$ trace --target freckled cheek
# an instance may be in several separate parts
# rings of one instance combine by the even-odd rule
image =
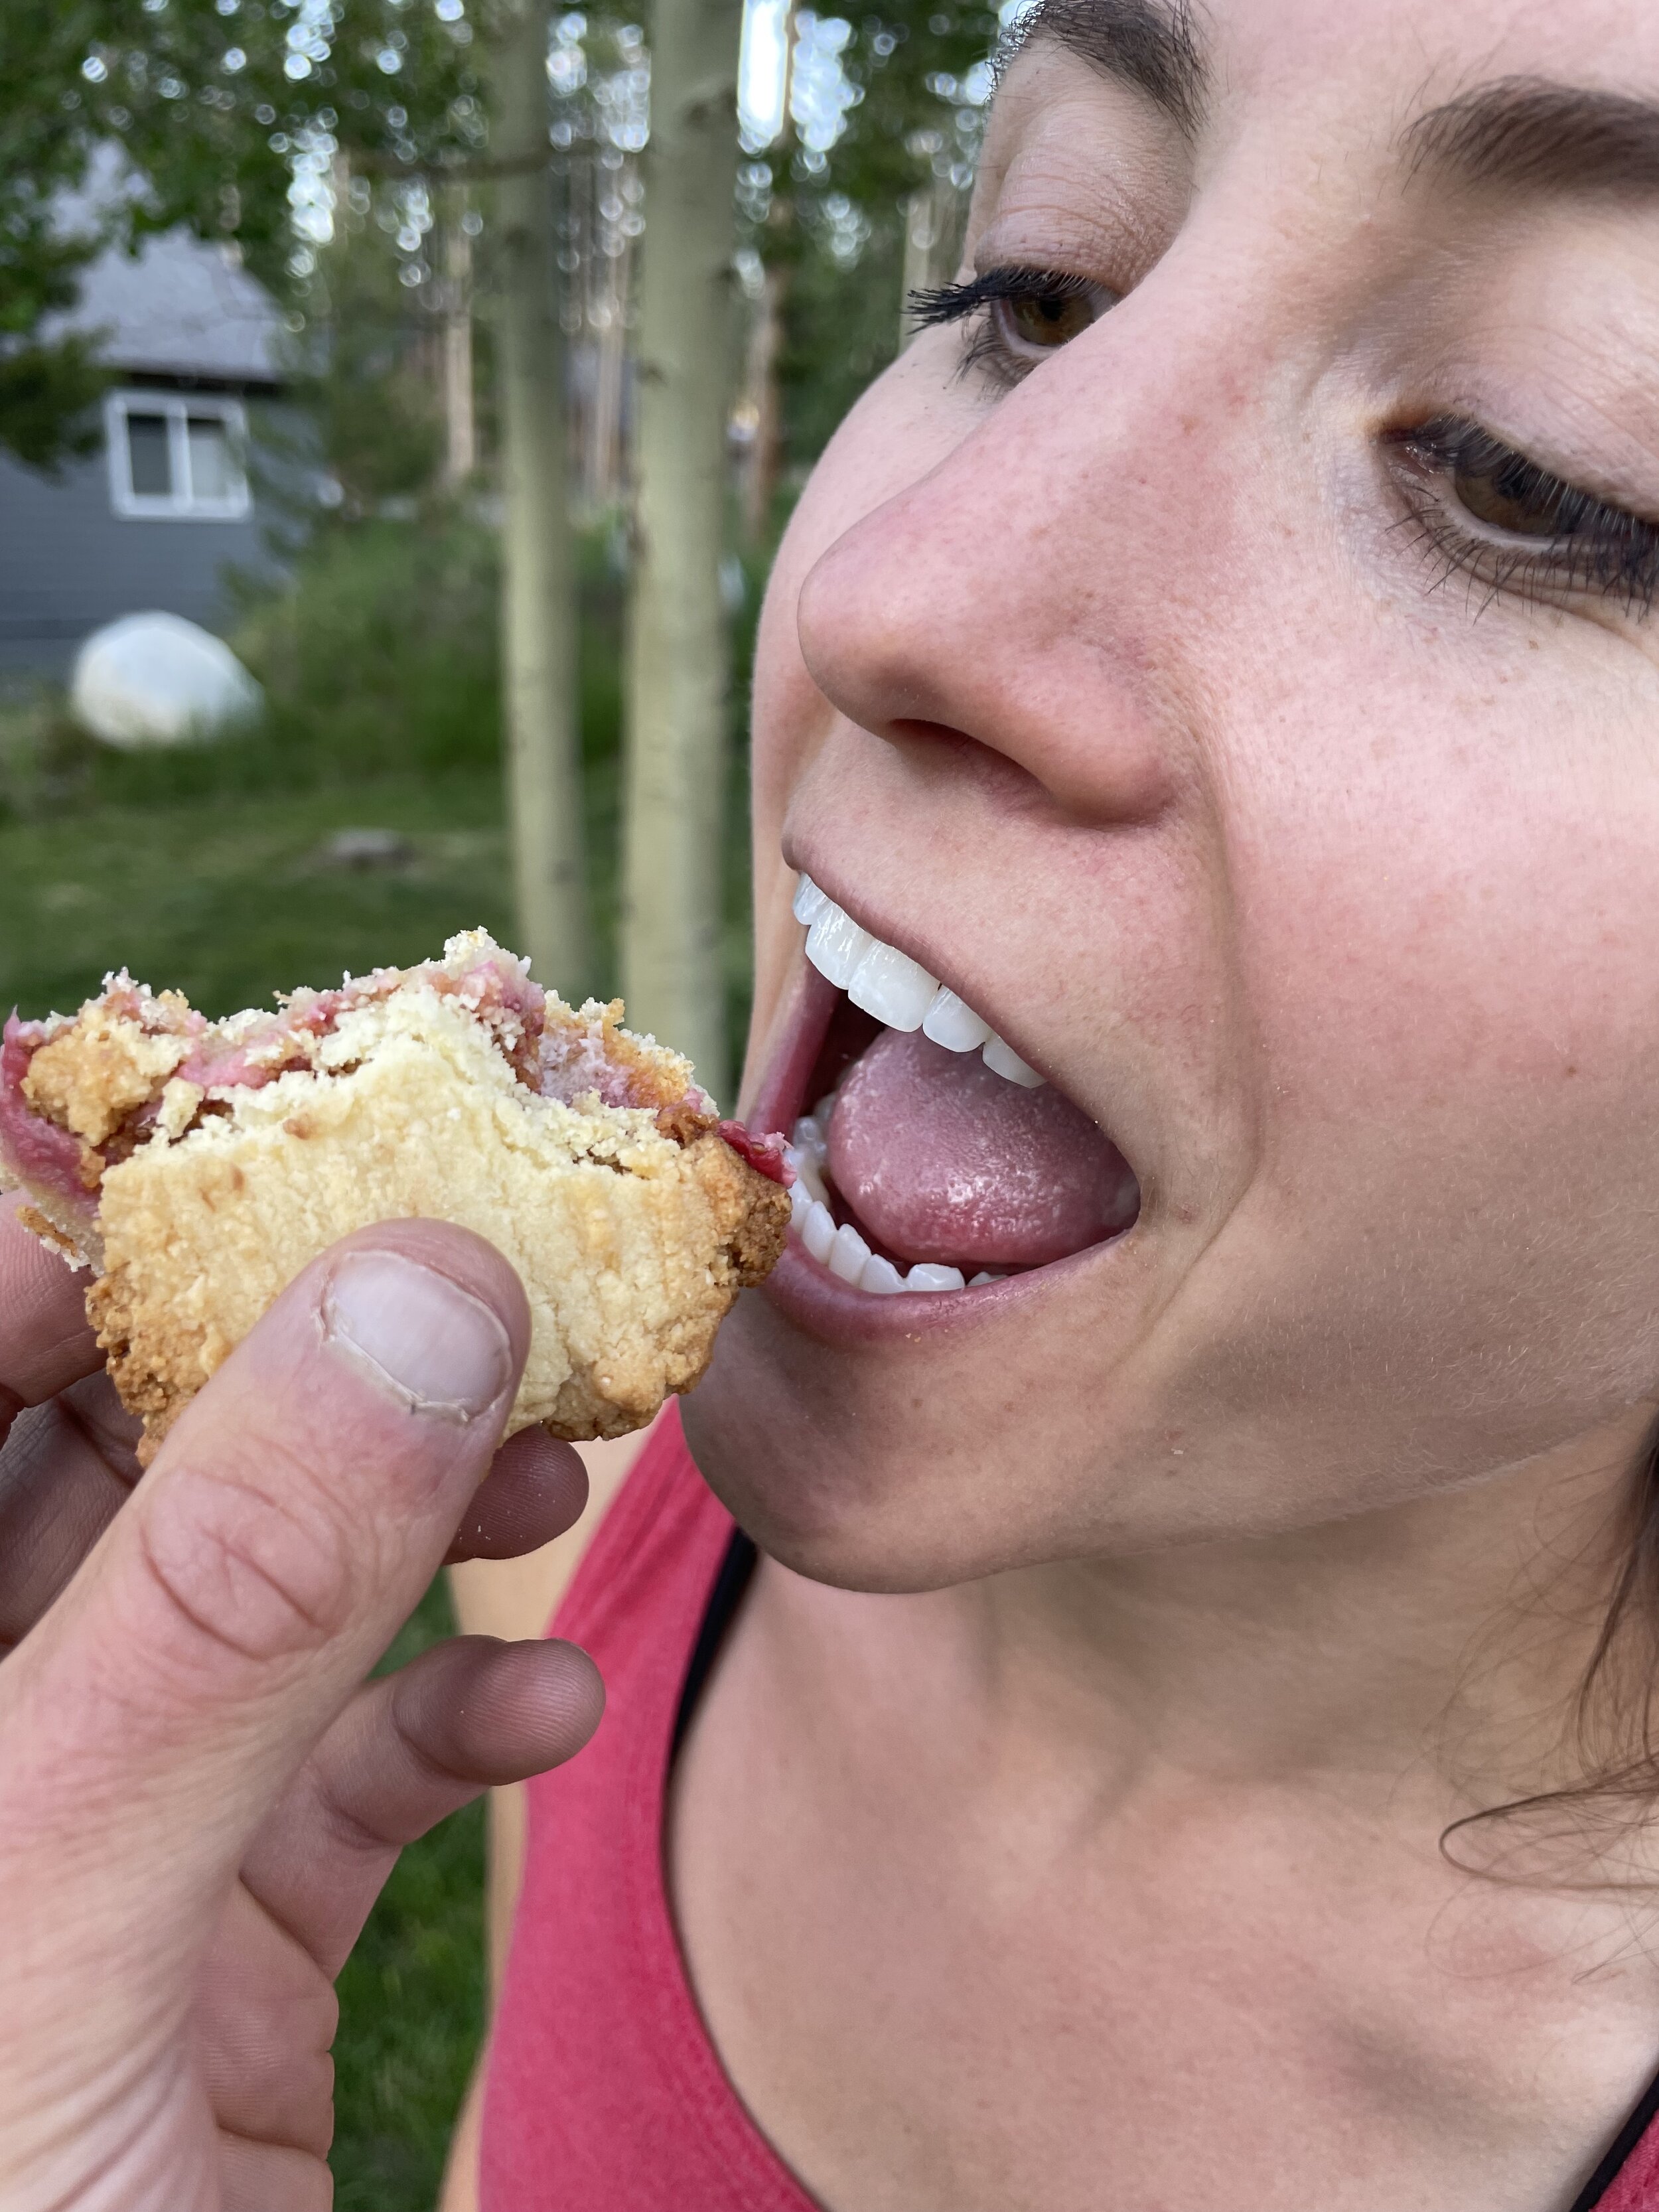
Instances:
[[[1525,1117],[1577,1110],[1583,1092],[1560,1093],[1562,1081],[1583,1080],[1606,1098],[1647,1086],[1659,1073],[1659,828],[1639,804],[1629,834],[1617,829],[1599,801],[1576,806],[1570,785],[1516,777],[1508,788],[1442,763],[1437,777],[1372,793],[1346,791],[1322,836],[1316,815],[1306,822],[1291,869],[1264,866],[1243,894],[1254,917],[1245,959],[1267,1065],[1277,1094],[1318,1116],[1396,1117],[1401,1136],[1411,1114],[1455,1109],[1508,1125],[1510,1139],[1522,1142]]]

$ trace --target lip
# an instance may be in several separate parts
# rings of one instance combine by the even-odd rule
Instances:
[[[1064,1285],[1063,1279],[1115,1253],[1133,1234],[1133,1227],[1119,1236],[1053,1262],[970,1290],[870,1294],[847,1285],[813,1259],[793,1235],[761,1291],[787,1316],[822,1340],[852,1346],[915,1342],[942,1330],[989,1322]]]
[[[1130,1242],[1144,1217],[1140,1215],[1118,1235],[1052,1261],[969,1290],[873,1294],[854,1289],[811,1257],[793,1234],[760,1291],[788,1317],[822,1340],[852,1346],[914,1341],[944,1329],[989,1322],[1059,1288],[1086,1267],[1110,1264],[1112,1256]],[[796,1001],[750,1105],[745,1124],[754,1133],[787,1133],[807,1106],[806,1092],[842,993],[802,957]]]
[[[745,1119],[745,1126],[756,1135],[781,1132],[787,1136],[805,1108],[805,1091],[842,993],[801,956],[799,960],[801,974],[796,1001],[781,1038],[761,1078],[760,1084]]]

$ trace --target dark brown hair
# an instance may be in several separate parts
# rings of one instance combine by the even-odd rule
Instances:
[[[1441,1837],[1442,1851],[1456,1864],[1492,1877],[1559,1881],[1565,1865],[1576,1866],[1579,1885],[1601,1887],[1633,1878],[1615,1872],[1620,1848],[1659,1799],[1659,1725],[1655,1724],[1659,1675],[1659,1425],[1650,1431],[1605,1540],[1619,1567],[1591,1650],[1579,1679],[1563,1738],[1577,1775],[1571,1781],[1465,1815],[1448,1826]],[[1515,1867],[1506,1869],[1503,1856],[1505,1836],[1516,1842]],[[1487,1847],[1471,1854],[1460,1847],[1460,1840],[1480,1836]],[[1633,1879],[1644,1888],[1652,1887],[1652,1869],[1646,1863]],[[1595,1875],[1585,1883],[1586,1854]]]

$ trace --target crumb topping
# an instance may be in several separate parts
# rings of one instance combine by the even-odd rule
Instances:
[[[683,1057],[621,1028],[623,1004],[619,999],[603,1005],[590,1000],[577,1012],[556,1000],[546,1009],[539,1039],[535,1089],[571,1105],[591,1095],[603,1105],[651,1110],[662,1133],[684,1145],[717,1124],[712,1102],[693,1079],[690,1065]]]
[[[91,1006],[82,1020],[34,1048],[21,1087],[33,1110],[93,1146],[101,1146],[136,1110],[149,1104],[191,1050],[182,1036],[148,1030],[106,1000]]]
[[[425,988],[463,1009],[485,1030],[519,1083],[538,1095],[579,1109],[591,1104],[649,1112],[660,1135],[684,1148],[714,1129],[744,1160],[774,1182],[787,1182],[781,1139],[755,1139],[734,1123],[722,1123],[685,1059],[622,1028],[622,1001],[572,1008],[529,979],[528,965],[477,930],[450,939],[442,959],[407,969],[380,968],[335,988],[282,994],[276,1012],[249,1011],[213,1024],[173,992],[154,993],[121,971],[76,1015],[33,1024],[10,1017],[0,1048],[0,1171],[53,1196],[78,1218],[86,1215],[105,1172],[155,1136],[174,1142],[210,1115],[228,1112],[235,1091],[261,1089],[292,1070],[335,1076],[351,1065],[321,1051],[348,1017],[405,990]]]

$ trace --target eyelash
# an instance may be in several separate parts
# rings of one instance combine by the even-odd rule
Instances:
[[[1036,298],[1062,301],[1085,299],[1105,289],[1075,273],[1006,266],[993,269],[967,281],[909,294],[908,307],[917,328],[972,325],[975,318],[981,318],[979,328],[964,328],[958,374],[968,374],[977,368],[1001,389],[1009,389],[1036,364],[1014,354],[1006,344],[990,310],[1000,302]]]
[[[1459,573],[1487,590],[1487,601],[1506,592],[1531,603],[1580,593],[1622,603],[1626,614],[1640,618],[1651,611],[1659,586],[1659,526],[1560,479],[1467,418],[1444,415],[1386,438],[1402,464],[1398,471],[1418,542],[1435,559],[1443,584]],[[1554,526],[1551,535],[1534,540],[1482,536],[1453,520],[1453,505],[1469,512],[1455,491],[1458,479],[1490,488],[1530,517]]]
[[[1659,595],[1659,526],[1555,477],[1466,417],[1443,415],[1386,437],[1418,542],[1438,568],[1437,586],[1461,574],[1492,599],[1510,592],[1532,603],[1583,593],[1622,603],[1626,615],[1646,617]],[[1064,301],[1102,294],[1104,289],[1070,272],[1003,265],[964,282],[910,294],[909,306],[916,327],[963,326],[958,374],[979,370],[998,388],[1010,390],[1036,364],[1011,350],[991,312],[999,302],[1036,299]],[[1486,537],[1454,520],[1455,508],[1476,521],[1455,491],[1458,478],[1492,489],[1530,517],[1555,524],[1554,532],[1531,544],[1519,538]]]

